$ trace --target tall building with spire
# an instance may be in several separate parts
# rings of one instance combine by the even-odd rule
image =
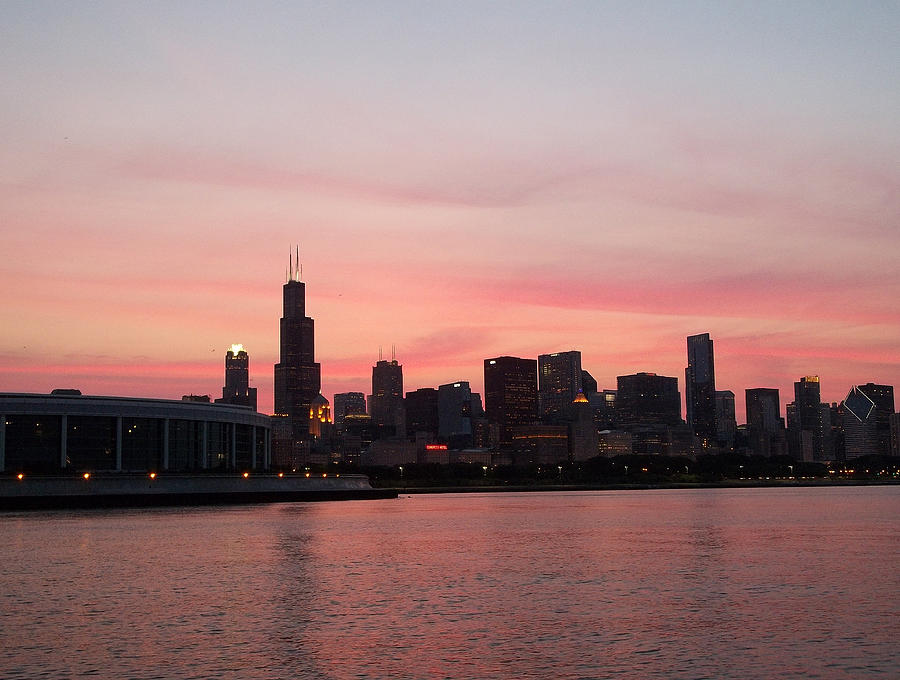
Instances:
[[[277,464],[305,464],[308,452],[310,435],[310,409],[321,388],[321,369],[314,356],[314,320],[306,315],[305,298],[305,284],[301,281],[302,271],[298,248],[296,254],[289,255],[289,265],[283,290],[283,315],[280,321],[280,362],[274,366],[274,407],[276,414],[285,419],[284,426],[278,428],[273,447]]]
[[[405,416],[403,400],[403,382],[402,367],[397,360],[393,352],[391,361],[386,361],[379,356],[378,361],[372,370],[372,393],[368,399],[369,413],[373,420],[377,438],[400,437],[405,437]]]

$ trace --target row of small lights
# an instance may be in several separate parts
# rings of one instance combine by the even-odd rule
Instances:
[[[82,476],[84,480],[89,480],[91,476],[91,472],[85,472]],[[152,472],[148,475],[151,480],[156,479],[158,473]],[[25,478],[24,473],[17,473],[17,479],[21,481]],[[243,472],[242,477],[246,479],[250,476],[250,472]],[[276,475],[280,478],[284,478],[284,473],[280,472]],[[306,472],[304,477],[310,478],[312,473]],[[327,473],[323,473],[321,477],[327,478]],[[340,474],[336,474],[335,477],[340,477]]]

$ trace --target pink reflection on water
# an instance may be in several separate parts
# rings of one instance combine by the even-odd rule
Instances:
[[[139,511],[94,511],[3,516],[0,529],[3,545],[0,667],[5,678],[94,674],[115,677],[353,678],[590,677],[668,678],[853,677],[870,672],[890,675],[896,671],[897,572],[889,567],[897,557],[899,489],[898,488],[775,489],[419,496],[382,501]]]

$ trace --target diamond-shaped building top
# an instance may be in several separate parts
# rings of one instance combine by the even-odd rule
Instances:
[[[873,401],[855,386],[853,386],[844,401],[845,410],[853,414],[861,423],[867,420],[874,409],[875,405]]]

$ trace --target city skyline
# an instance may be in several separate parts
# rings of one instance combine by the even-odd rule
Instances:
[[[454,3],[423,10],[399,1],[375,6],[221,8],[210,21],[208,6],[150,8],[107,3],[65,9],[51,3],[9,3],[3,7],[1,72],[10,97],[0,108],[7,140],[0,152],[0,228],[5,241],[0,273],[9,319],[0,348],[2,391],[39,393],[70,386],[91,394],[176,398],[185,393],[221,393],[223,354],[232,343],[242,343],[251,357],[250,381],[263,412],[272,413],[283,261],[290,245],[299,242],[325,396],[354,391],[368,394],[379,347],[396,346],[407,392],[463,380],[483,395],[482,361],[501,355],[525,357],[576,350],[601,389],[615,389],[617,376],[649,371],[677,378],[684,396],[684,337],[707,332],[715,341],[716,389],[734,391],[741,421],[745,388],[778,388],[784,409],[800,376],[820,375],[823,402],[841,401],[852,386],[867,383],[900,385],[900,228],[898,44],[898,7],[805,3],[603,5],[524,3],[509,7]]]

